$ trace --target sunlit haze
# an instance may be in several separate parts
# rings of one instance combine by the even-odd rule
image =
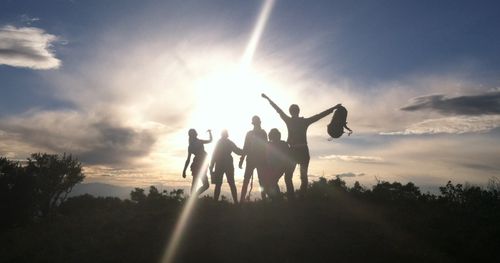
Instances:
[[[301,1],[222,1],[59,1],[51,3],[16,1],[5,1],[0,4],[0,49],[9,51],[0,53],[0,156],[21,160],[35,152],[72,153],[83,162],[86,175],[85,183],[97,182],[122,186],[146,187],[154,184],[164,189],[189,188],[192,179],[181,176],[188,145],[188,129],[195,128],[202,139],[208,138],[207,129],[213,130],[214,141],[205,148],[210,155],[222,129],[227,129],[231,140],[241,147],[254,115],[260,116],[264,130],[278,128],[286,140],[286,127],[278,115],[260,95],[266,92],[286,113],[293,102],[301,107],[301,116],[309,117],[341,102],[349,111],[348,120],[354,134],[330,141],[326,129],[330,116],[310,126],[308,140],[311,153],[310,178],[339,176],[351,184],[358,180],[367,187],[379,180],[413,182],[419,185],[433,187],[451,181],[463,183],[483,184],[500,172],[500,110],[500,51],[499,20],[495,3],[477,4],[466,1],[453,2],[454,9],[445,4],[383,2],[319,1],[312,4]],[[236,184],[241,186],[243,172],[236,167]]]

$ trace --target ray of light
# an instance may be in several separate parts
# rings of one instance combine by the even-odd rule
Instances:
[[[177,250],[182,240],[182,236],[187,226],[197,200],[198,200],[198,196],[196,195],[196,191],[201,184],[202,175],[198,175],[195,182],[195,186],[188,200],[183,209],[175,227],[167,248],[160,262],[167,263],[174,262],[174,258]],[[206,168],[208,167],[208,162],[209,158],[207,157],[204,162],[200,173],[204,173]]]
[[[198,198],[195,194],[191,194],[181,213],[181,214],[177,222],[164,254],[160,262],[165,263],[169,263],[174,262],[176,254],[181,243],[182,237],[188,224]],[[241,70],[246,71],[250,66],[252,61],[260,39],[274,4],[275,0],[265,0],[262,7],[250,40],[243,55],[241,63]],[[196,190],[200,183],[201,176],[197,176],[198,180],[194,183],[196,184],[194,190]],[[209,155],[205,161],[204,166],[208,164]]]
[[[242,68],[248,68],[251,64],[252,61],[259,42],[270,14],[276,0],[266,0],[263,5],[255,27],[250,40],[245,50],[241,63]]]

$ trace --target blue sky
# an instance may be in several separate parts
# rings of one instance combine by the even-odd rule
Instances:
[[[179,177],[187,146],[186,131],[192,127],[202,130],[207,128],[220,129],[227,119],[233,139],[238,143],[250,128],[249,119],[254,114],[262,115],[264,129],[276,127],[285,133],[283,124],[259,96],[264,90],[285,110],[291,102],[301,105],[305,117],[341,102],[349,109],[349,123],[355,135],[328,142],[323,126],[329,121],[324,119],[309,130],[312,159],[310,173],[314,176],[344,175],[347,180],[359,180],[368,185],[378,179],[416,182],[422,184],[441,184],[449,180],[461,182],[484,183],[499,172],[500,82],[500,17],[497,13],[500,5],[495,1],[313,1],[276,0],[255,51],[250,73],[242,80],[231,75],[246,49],[264,1],[238,1],[220,0],[200,1],[59,1],[1,1],[0,13],[0,155],[24,159],[31,151],[72,152],[86,164],[88,180],[122,184],[161,184],[188,185]],[[234,102],[225,105],[221,98],[230,96]],[[219,116],[232,108],[233,115]],[[237,96],[246,96],[245,105]]]

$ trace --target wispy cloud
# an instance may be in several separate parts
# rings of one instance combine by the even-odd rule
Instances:
[[[460,116],[431,119],[425,120],[414,124],[402,131],[388,132],[382,132],[381,135],[410,135],[433,134],[453,134],[476,133],[483,133],[488,132],[500,126],[500,115],[487,115],[485,116]]]
[[[55,57],[55,55],[51,49],[52,44],[58,39],[55,35],[49,34],[42,29],[34,27],[18,27],[7,25],[0,28],[0,64],[16,67],[22,67],[36,69],[56,69],[61,65],[61,61]]]
[[[36,17],[33,17],[26,14],[22,14],[20,17],[21,22],[27,25],[30,25],[38,21],[40,21],[40,18]]]
[[[365,156],[345,155],[329,155],[325,156],[321,156],[318,158],[322,159],[331,160],[338,160],[348,162],[355,162],[372,163],[376,163],[383,162],[383,160],[381,157],[373,156]]]
[[[489,92],[477,95],[469,96],[447,97],[443,95],[432,95],[415,98],[411,104],[401,108],[401,110],[408,111],[414,111],[427,110],[436,111],[443,114],[462,115],[472,115],[495,114],[500,114],[500,91],[495,91],[493,92]]]

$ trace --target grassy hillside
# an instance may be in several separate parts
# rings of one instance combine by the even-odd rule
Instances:
[[[198,200],[178,252],[177,262],[497,262],[500,258],[497,252],[500,242],[500,196],[498,191],[450,184],[441,188],[441,195],[420,194],[419,188],[410,183],[406,184],[381,182],[371,189],[365,189],[357,185],[349,189],[341,179],[329,180],[322,179],[311,184],[307,195],[293,202],[284,200],[276,202],[264,201],[254,202],[236,206],[225,201],[215,202],[207,197]],[[153,186],[147,196],[140,188],[131,193],[131,200],[96,197],[85,195],[70,198],[52,215],[21,226],[4,229],[1,235],[1,262],[159,262],[180,212],[186,200],[180,191],[160,193]]]

